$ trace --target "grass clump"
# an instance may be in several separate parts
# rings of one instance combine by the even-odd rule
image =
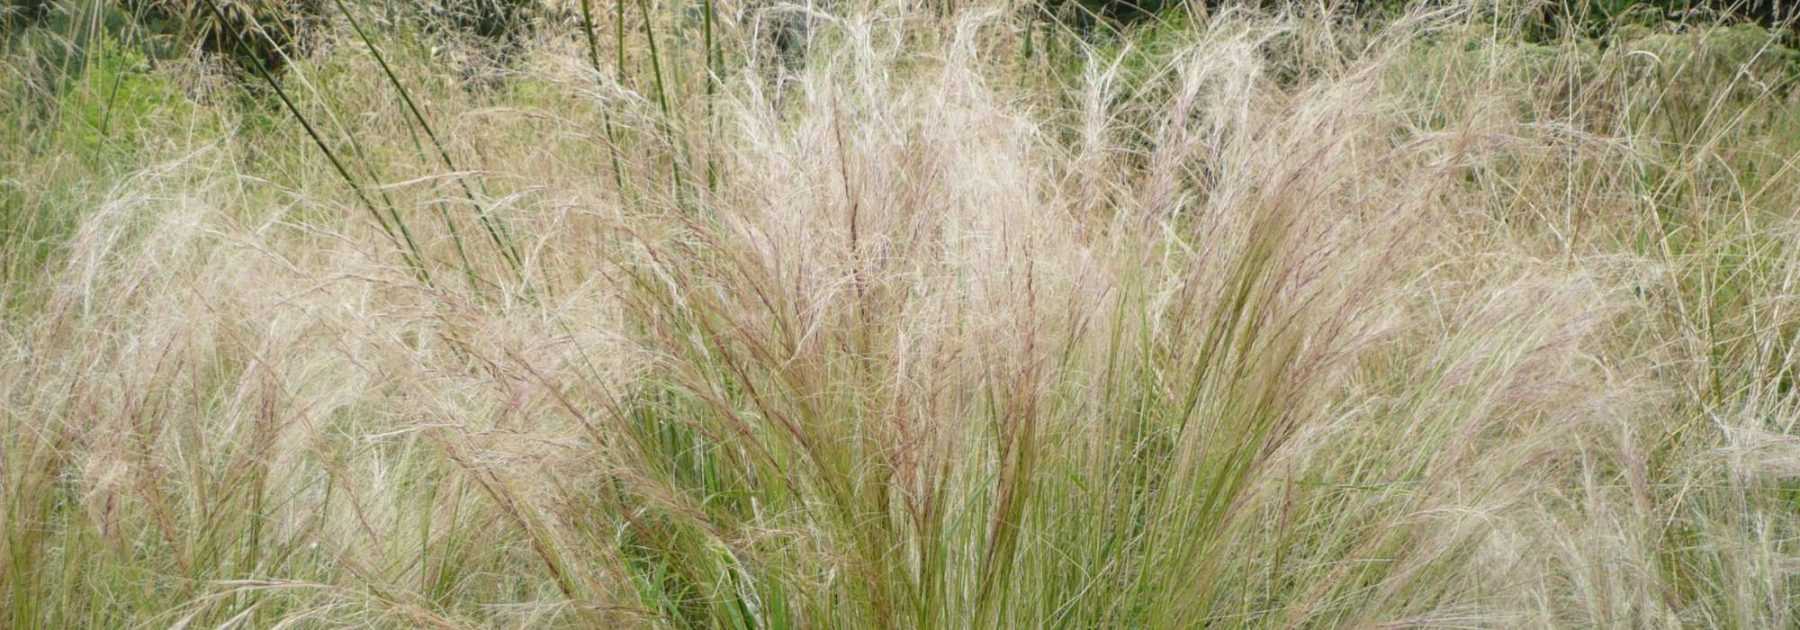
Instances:
[[[1796,366],[1800,128],[1779,42],[1749,27],[1659,26],[1534,41],[1526,16],[1460,3],[1366,18],[1296,8],[1181,16],[1095,40],[1006,6],[849,5],[804,12],[803,47],[756,30],[771,17],[698,3],[586,5],[526,36],[501,85],[438,61],[454,43],[346,1],[321,24],[330,44],[259,75],[259,99],[214,98],[221,81],[107,52],[56,103],[52,131],[28,125],[42,104],[9,99],[4,156],[26,176],[0,180],[8,301],[0,346],[0,626],[666,627],[1785,626],[1795,619]]]

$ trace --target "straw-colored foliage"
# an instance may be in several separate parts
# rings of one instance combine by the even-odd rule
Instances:
[[[646,1],[570,6],[501,77],[472,77],[453,50],[355,3],[331,7],[322,45],[265,78],[189,60],[133,61],[120,42],[94,44],[90,72],[55,89],[36,84],[26,50],[8,52],[0,175],[0,627],[1192,627],[1197,626],[1782,627],[1800,623],[1800,395],[1794,388],[1800,326],[1800,118],[1793,54],[1761,30],[1669,26],[1528,43],[1509,10],[1457,4],[1379,20],[1234,10],[1083,37],[1006,6],[689,4]]]

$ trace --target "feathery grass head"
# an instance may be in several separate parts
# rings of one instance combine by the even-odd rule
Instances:
[[[1676,27],[1607,40],[1528,41],[1524,19],[1489,5],[1450,5],[1377,18],[1239,9],[1095,37],[1010,5],[935,8],[882,4],[720,10],[709,3],[580,3],[566,33],[547,21],[497,89],[469,90],[461,70],[434,62],[431,35],[344,2],[322,23],[339,43],[257,76],[280,101],[260,110],[208,98],[170,68],[136,68],[113,90],[73,91],[56,132],[23,132],[24,99],[5,100],[3,159],[23,176],[0,179],[0,314],[0,625],[977,627],[1404,626],[1782,626],[1793,622],[1796,306],[1799,135],[1778,39]],[[783,58],[755,16],[803,15],[805,52]],[[95,112],[147,141],[113,148],[84,126]]]

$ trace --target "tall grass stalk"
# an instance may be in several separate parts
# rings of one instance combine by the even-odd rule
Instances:
[[[495,247],[516,274],[522,271],[522,259],[515,243],[505,233],[504,225],[496,222],[490,213],[476,197],[463,172],[459,169],[428,121],[415,103],[411,95],[382,55],[378,46],[341,0],[333,0],[334,4],[365,46],[385,77],[401,99],[411,117],[410,121],[422,129],[432,144],[445,169],[454,174],[465,198],[476,213],[478,220],[490,237]],[[446,216],[446,221],[459,255],[468,264],[461,237],[454,223]]]
[[[598,38],[595,28],[591,6],[591,0],[583,0],[580,5],[583,31],[588,47],[590,64],[597,79],[603,81],[606,74],[602,66]],[[615,188],[623,195],[627,189],[624,179],[624,170],[619,157],[618,140],[610,112],[603,110],[601,123],[608,143],[608,157],[611,164]],[[622,68],[622,58],[620,62]]]
[[[429,283],[430,274],[419,247],[406,223],[393,203],[384,191],[379,192],[389,215],[384,218],[356,178],[351,174],[337,154],[323,139],[306,116],[285,92],[280,83],[258,59],[250,65],[253,72],[273,91],[284,107],[303,128],[314,144],[327,159],[335,171],[351,188],[353,193],[390,239],[399,238],[395,243],[404,245],[403,255],[419,277]],[[209,11],[221,24],[229,22],[215,0],[206,0]],[[352,136],[352,147],[360,156],[362,152]],[[240,37],[236,44],[241,48],[246,44]],[[363,162],[368,163],[365,155]]]
[[[642,22],[647,48],[656,100],[662,114],[661,123],[662,131],[671,148],[670,167],[674,194],[679,198],[685,198],[688,192],[683,175],[683,163],[685,159],[685,136],[679,134],[678,119],[670,105],[669,90],[665,84],[661,53],[658,48],[650,0],[639,0],[638,4],[642,14]]]

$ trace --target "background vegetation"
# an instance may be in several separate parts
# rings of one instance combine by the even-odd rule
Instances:
[[[1418,626],[1791,627],[1800,611],[1800,155],[1800,57],[1779,7],[1451,2],[1416,5],[1154,5],[667,0],[451,3],[11,0],[0,22],[0,627],[971,627]]]

